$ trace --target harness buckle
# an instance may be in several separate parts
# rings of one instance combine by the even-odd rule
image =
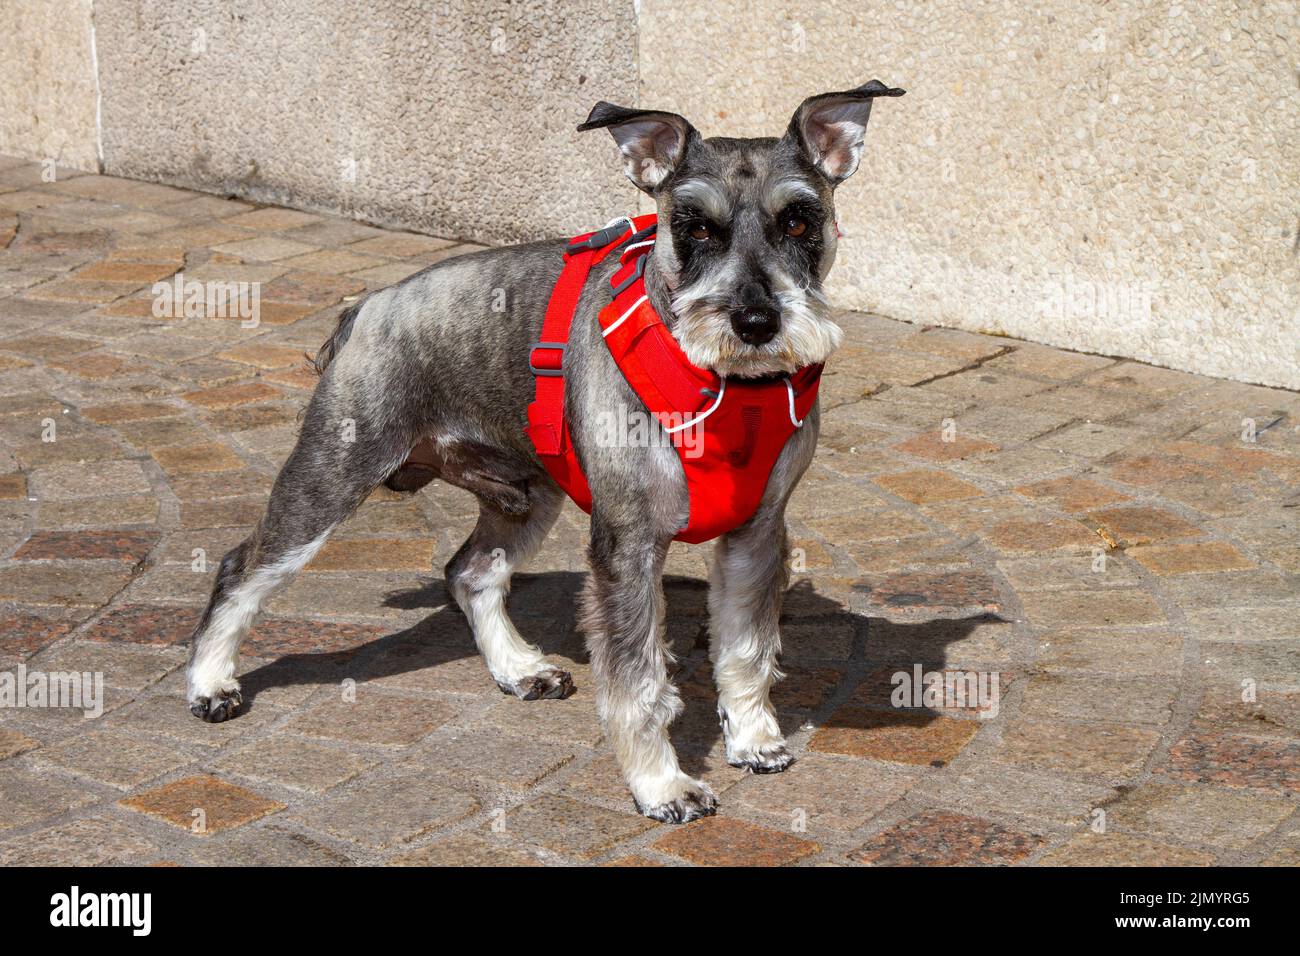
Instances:
[[[633,269],[621,282],[615,283],[613,275],[611,278],[611,285],[613,288],[613,296],[616,298],[643,276],[648,256],[646,255],[639,256]]]
[[[547,342],[539,342],[529,352],[529,369],[535,376],[544,377],[562,377],[564,356],[567,349],[567,343]],[[546,354],[559,353],[552,366],[549,360],[543,359],[544,364],[539,367],[537,356],[539,352]]]
[[[566,248],[566,254],[571,255],[578,252],[589,250],[599,250],[611,245],[621,238],[626,231],[630,235],[636,231],[629,218],[624,217],[616,222],[594,232],[585,239],[571,241]]]

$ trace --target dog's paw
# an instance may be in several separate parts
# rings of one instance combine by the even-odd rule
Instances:
[[[498,681],[498,686],[504,693],[513,695],[527,701],[543,699],[563,699],[572,695],[577,690],[572,678],[568,672],[554,668],[549,668],[511,683]]]
[[[683,824],[702,817],[715,815],[719,802],[712,791],[704,782],[680,774],[674,789],[679,791],[674,795],[653,803],[636,802],[637,810],[647,817],[664,823]]]
[[[238,715],[243,702],[241,693],[237,690],[221,691],[211,696],[201,696],[190,702],[190,710],[193,715],[209,723],[219,723],[233,718]]]
[[[730,765],[757,774],[779,773],[785,770],[794,763],[795,759],[786,748],[784,741],[757,748],[747,749],[728,750],[727,760]]]

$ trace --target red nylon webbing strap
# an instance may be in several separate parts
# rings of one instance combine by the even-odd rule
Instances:
[[[631,220],[631,226],[620,230],[603,230],[576,237],[565,252],[565,265],[550,296],[538,344],[530,351],[529,362],[535,377],[535,398],[527,409],[528,424],[526,431],[545,467],[561,486],[570,489],[577,503],[588,511],[590,507],[590,492],[574,457],[567,454],[569,443],[564,414],[565,394],[563,371],[563,359],[574,315],[592,268],[623,243],[631,234],[655,221],[654,215]],[[583,244],[597,237],[610,240],[604,244]]]

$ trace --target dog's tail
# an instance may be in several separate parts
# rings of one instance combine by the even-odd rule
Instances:
[[[341,313],[334,331],[317,352],[315,357],[311,361],[312,366],[318,375],[323,375],[326,369],[336,357],[350,336],[356,318],[365,300],[362,300],[350,306]]]

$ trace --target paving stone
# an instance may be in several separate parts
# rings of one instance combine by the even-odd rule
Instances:
[[[673,830],[653,844],[654,849],[704,866],[774,866],[787,865],[820,852],[822,847],[818,843],[780,831],[762,827],[725,817],[714,816],[701,819]]]
[[[545,701],[543,707],[536,707],[537,701],[523,701],[513,697],[503,697],[483,718],[487,724],[507,730],[512,730],[524,726],[528,727],[530,734],[589,747],[597,746],[603,738],[603,731],[595,710],[593,690],[589,682],[586,689],[580,687],[577,694],[563,701]]]
[[[235,719],[216,724],[208,723],[192,716],[186,697],[170,694],[155,694],[136,701],[116,712],[109,719],[110,726],[131,732],[155,734],[185,743],[211,748],[222,747],[243,736],[263,729],[285,715],[274,707],[254,703],[250,708],[247,694],[245,698],[245,708]]]
[[[923,504],[920,509],[925,515],[954,532],[963,535],[986,533],[1000,522],[1015,520],[1032,521],[1041,519],[1041,513],[1034,509],[1018,496],[1006,495],[1002,496]]]
[[[51,671],[73,671],[83,673],[102,673],[106,686],[130,690],[139,690],[157,681],[184,662],[184,654],[175,648],[151,648],[132,645],[111,645],[99,643],[77,642],[59,646],[45,651],[32,660],[31,667]]]
[[[862,597],[854,602],[854,608],[872,616],[879,616],[901,622],[932,620],[938,618],[967,618],[1000,611],[1001,599],[995,582],[984,573],[973,571],[927,573],[907,573],[888,576],[874,581],[868,580],[853,586],[854,592]]]
[[[896,450],[912,456],[940,462],[956,460],[983,453],[999,451],[998,446],[992,443],[978,439],[954,434],[950,436],[941,430],[926,433],[893,445]]]
[[[1158,575],[1209,573],[1252,568],[1253,564],[1237,548],[1225,542],[1198,543],[1134,548],[1129,550],[1130,556]]]
[[[1300,575],[1286,575],[1273,571],[1222,571],[1212,575],[1172,575],[1161,581],[1162,589],[1183,609],[1191,612],[1226,607],[1260,607],[1283,604],[1293,604],[1300,599]]]
[[[930,715],[872,710],[859,707],[845,706],[833,713],[825,725],[816,730],[809,744],[811,750],[824,753],[871,758],[907,764],[944,766],[960,753],[980,729],[978,722]]]
[[[352,652],[386,633],[386,628],[368,624],[352,624],[267,617],[257,622],[246,639],[243,647],[247,653],[270,656],[313,654],[346,654],[350,657]]]
[[[1176,779],[1216,783],[1231,787],[1247,787],[1295,792],[1300,792],[1300,744],[1293,740],[1278,740],[1223,733],[1205,733],[1182,738],[1170,749],[1168,765],[1163,772]]]
[[[249,403],[279,398],[283,394],[279,390],[260,382],[254,382],[238,385],[221,386],[214,388],[188,392],[180,396],[187,401],[211,409],[221,409],[230,408]]]
[[[284,804],[265,798],[253,791],[231,784],[211,775],[200,775],[179,780],[120,800],[120,806],[155,817],[198,836],[203,837],[241,826],[284,809]]]
[[[255,262],[263,262],[284,259],[314,251],[312,246],[290,240],[275,237],[266,236],[224,243],[212,247],[215,251]]]
[[[300,365],[306,361],[304,350],[290,346],[279,345],[259,339],[255,342],[233,348],[218,354],[218,358],[250,365],[262,369],[282,369]],[[222,407],[210,405],[206,407]]]
[[[133,445],[151,451],[157,448],[173,445],[194,445],[201,444],[210,438],[209,434],[189,420],[180,418],[165,418],[156,420],[136,422],[119,425],[116,430],[118,434]]]
[[[61,607],[95,607],[105,604],[131,580],[132,573],[130,567],[114,566],[79,566],[27,563],[0,569],[0,601],[10,601],[40,606]]]
[[[1038,446],[1071,454],[1099,459],[1131,447],[1141,447],[1149,439],[1142,431],[1132,428],[1085,422],[1057,431],[1038,440]]]
[[[151,283],[171,275],[176,271],[177,263],[128,262],[124,261],[101,261],[79,269],[73,275],[80,279],[130,283],[136,285]]]
[[[1102,553],[1100,547],[1096,553],[1081,555],[1059,555],[1051,554],[1001,560],[996,564],[1012,585],[1019,591],[1067,590],[1132,587],[1141,583],[1130,564],[1117,555]]]
[[[349,252],[397,258],[406,258],[439,251],[456,244],[453,240],[441,239],[428,236],[408,233],[390,233],[352,243],[346,248]]]
[[[1236,684],[1215,684],[1206,688],[1193,719],[1193,729],[1199,732],[1218,732],[1256,736],[1300,737],[1300,691],[1252,687],[1249,698],[1245,688]]]
[[[320,806],[298,817],[302,823],[350,841],[375,848],[383,848],[407,843],[478,813],[482,806],[476,797],[420,775],[397,775],[380,768],[328,796]]]
[[[995,752],[996,759],[1031,769],[1055,770],[1096,776],[1106,780],[1127,778],[1139,771],[1160,740],[1160,735],[1153,730],[1119,725],[1093,725],[1024,720],[1014,723],[1004,731],[1002,742]]]
[[[917,504],[978,497],[983,493],[975,486],[943,472],[929,471],[914,471],[877,476],[873,479],[879,486],[904,499]]]
[[[1179,842],[1191,842],[1235,849],[1245,848],[1259,837],[1271,831],[1295,811],[1293,799],[1265,793],[1158,783],[1148,783],[1124,794],[1107,808],[1107,825],[1134,831],[1143,836]]]
[[[31,655],[65,636],[76,626],[77,621],[46,617],[23,611],[0,608],[0,655],[21,659]]]
[[[975,813],[994,807],[999,813],[1017,816],[1052,827],[1073,826],[1090,819],[1094,810],[1109,803],[1117,790],[1100,783],[1070,781],[1054,774],[1022,770],[1001,764],[986,761],[966,763],[960,770],[954,767],[940,774],[922,775],[913,793],[920,798],[960,812]]]
[[[264,310],[268,301],[296,305],[307,305],[313,307],[312,311],[337,303],[345,296],[354,295],[365,290],[364,282],[348,277],[337,277],[308,272],[291,272],[268,283],[262,291]],[[265,312],[262,317],[263,322],[268,322]]]
[[[82,867],[113,865],[156,855],[159,848],[155,842],[119,820],[102,817],[90,817],[46,828],[0,844],[0,867],[39,866]]]
[[[1066,477],[1032,483],[1015,488],[1016,493],[1037,501],[1047,502],[1064,511],[1072,513],[1093,510],[1102,506],[1129,500],[1129,496],[1093,481],[1071,477]]]
[[[19,501],[26,500],[28,494],[26,476],[20,473],[0,475],[0,500],[12,500]]]
[[[35,474],[40,497],[44,499],[96,498],[114,495],[128,496],[151,493],[152,489],[139,463],[132,461],[110,461],[97,463],[92,467],[77,465],[57,465],[39,469]]]
[[[1215,862],[1213,854],[1163,844],[1119,833],[1110,832],[1103,834],[1084,832],[1073,837],[1068,843],[1044,855],[1038,862],[1044,866],[1065,866],[1112,867],[1122,866],[1159,867],[1208,866]]]
[[[350,780],[375,765],[375,761],[349,752],[308,741],[280,738],[270,738],[255,742],[218,760],[216,765],[221,770],[258,780],[313,793],[321,793]]]
[[[367,692],[359,690],[354,703],[339,699],[319,704],[303,713],[289,725],[293,731],[307,735],[357,743],[397,746],[413,743],[456,716],[456,708],[442,701],[422,700]]]
[[[889,865],[937,865],[1010,864],[1022,861],[1046,842],[1040,835],[1013,830],[993,821],[942,811],[927,810],[917,814],[877,834],[849,854],[848,858],[853,862],[878,866]]]
[[[493,818],[483,829],[505,837],[512,843],[534,844],[560,854],[587,859],[599,855],[625,840],[655,826],[654,822],[634,813],[613,811],[554,794],[544,794],[524,804],[493,814]]]
[[[1108,672],[1121,675],[1163,675],[1175,679],[1182,667],[1182,637],[1176,633],[1156,630],[1067,630],[1052,632],[1042,639],[1037,664],[1044,670]]]
[[[781,653],[784,659],[796,659],[804,657],[833,659],[833,661],[846,661],[853,652],[853,623],[846,620],[839,622],[815,623],[781,623]]]
[[[1165,677],[1137,678],[1081,674],[1047,673],[1033,676],[1028,683],[1020,712],[1022,716],[1120,722],[1159,725],[1168,723],[1178,689],[1176,681]]]
[[[142,562],[158,539],[158,534],[147,532],[82,531],[78,532],[36,532],[13,555],[14,560],[113,560],[136,564]]]
[[[800,758],[784,773],[773,775],[748,775],[728,793],[727,804],[737,803],[754,812],[765,816],[776,826],[789,830],[796,825],[805,827],[808,834],[815,835],[827,829],[841,831],[856,829],[907,793],[920,778],[899,768],[872,762],[834,757],[813,753]]]
[[[1027,619],[1034,624],[1050,628],[1070,628],[1141,625],[1165,623],[1165,616],[1151,596],[1143,590],[1112,590],[1037,592],[1023,593],[1021,597]]]
[[[42,749],[37,756],[38,762],[55,765],[73,773],[122,789],[130,789],[189,763],[192,757],[179,749],[144,740],[119,730],[107,730],[71,738]]]
[[[41,744],[36,740],[16,730],[0,727],[0,762],[38,748]]]
[[[891,664],[901,661],[944,661],[948,666],[980,669],[979,665],[1011,662],[1026,655],[1027,649],[1010,624],[995,618],[958,621],[939,620],[920,624],[902,624],[871,620],[865,648],[865,658],[870,661]]]
[[[1074,353],[1025,342],[1016,342],[1013,352],[997,357],[986,363],[986,367],[1054,379],[1070,379],[1109,365],[1114,364],[1114,360],[1106,357]]]
[[[1064,519],[1030,520],[1010,519],[998,523],[989,530],[987,537],[993,547],[1004,553],[1022,553],[1061,550],[1090,550],[1101,546],[1103,542],[1096,534],[1076,522]]]
[[[416,539],[342,539],[329,541],[304,570],[309,571],[400,571],[427,572],[432,566],[435,543],[429,536]]]
[[[389,861],[389,865],[405,867],[518,867],[543,865],[548,856],[513,846],[502,837],[495,841],[472,835],[460,835],[447,838],[413,851],[399,855]]]
[[[0,833],[10,829],[32,825],[95,801],[98,797],[83,786],[56,775],[35,775],[10,765],[0,767]]]
[[[191,475],[200,473],[223,472],[240,470],[246,467],[243,461],[225,446],[219,443],[206,443],[192,446],[170,446],[151,449],[152,456],[169,476]]]
[[[1186,614],[1190,631],[1204,642],[1274,641],[1294,637],[1297,633],[1294,606],[1255,606],[1250,602],[1239,605],[1237,595],[1232,589],[1229,576],[1225,579],[1221,607],[1212,609],[1191,611]],[[1224,649],[1212,647],[1206,649],[1216,654]]]
[[[189,501],[181,503],[179,527],[186,531],[226,528],[244,528],[246,533],[254,528],[267,508],[267,497],[257,496],[244,498],[231,498],[212,501]]]
[[[451,770],[459,778],[471,778],[517,790],[530,788],[574,759],[574,749],[557,744],[502,732],[494,728],[489,730],[471,729],[450,736],[443,734],[406,760],[407,765],[441,771]]]
[[[937,714],[950,717],[973,716],[992,718],[999,714],[1001,701],[1016,679],[1014,674],[1003,671],[977,672],[945,667],[941,664],[899,663],[873,668],[855,688],[848,702],[853,705],[875,709],[917,714]]]
[[[807,520],[808,526],[819,535],[843,548],[852,549],[855,544],[862,542],[872,543],[928,533],[930,529],[926,523],[914,516],[896,509],[861,510],[854,514]]]
[[[255,230],[259,232],[277,232],[305,227],[321,222],[320,216],[295,210],[277,207],[265,207],[233,216],[225,220],[228,225]]]
[[[219,834],[188,848],[190,854],[199,865],[218,867],[243,866],[274,867],[298,867],[345,866],[352,865],[352,861],[345,855],[302,834],[271,825],[244,828]]]

